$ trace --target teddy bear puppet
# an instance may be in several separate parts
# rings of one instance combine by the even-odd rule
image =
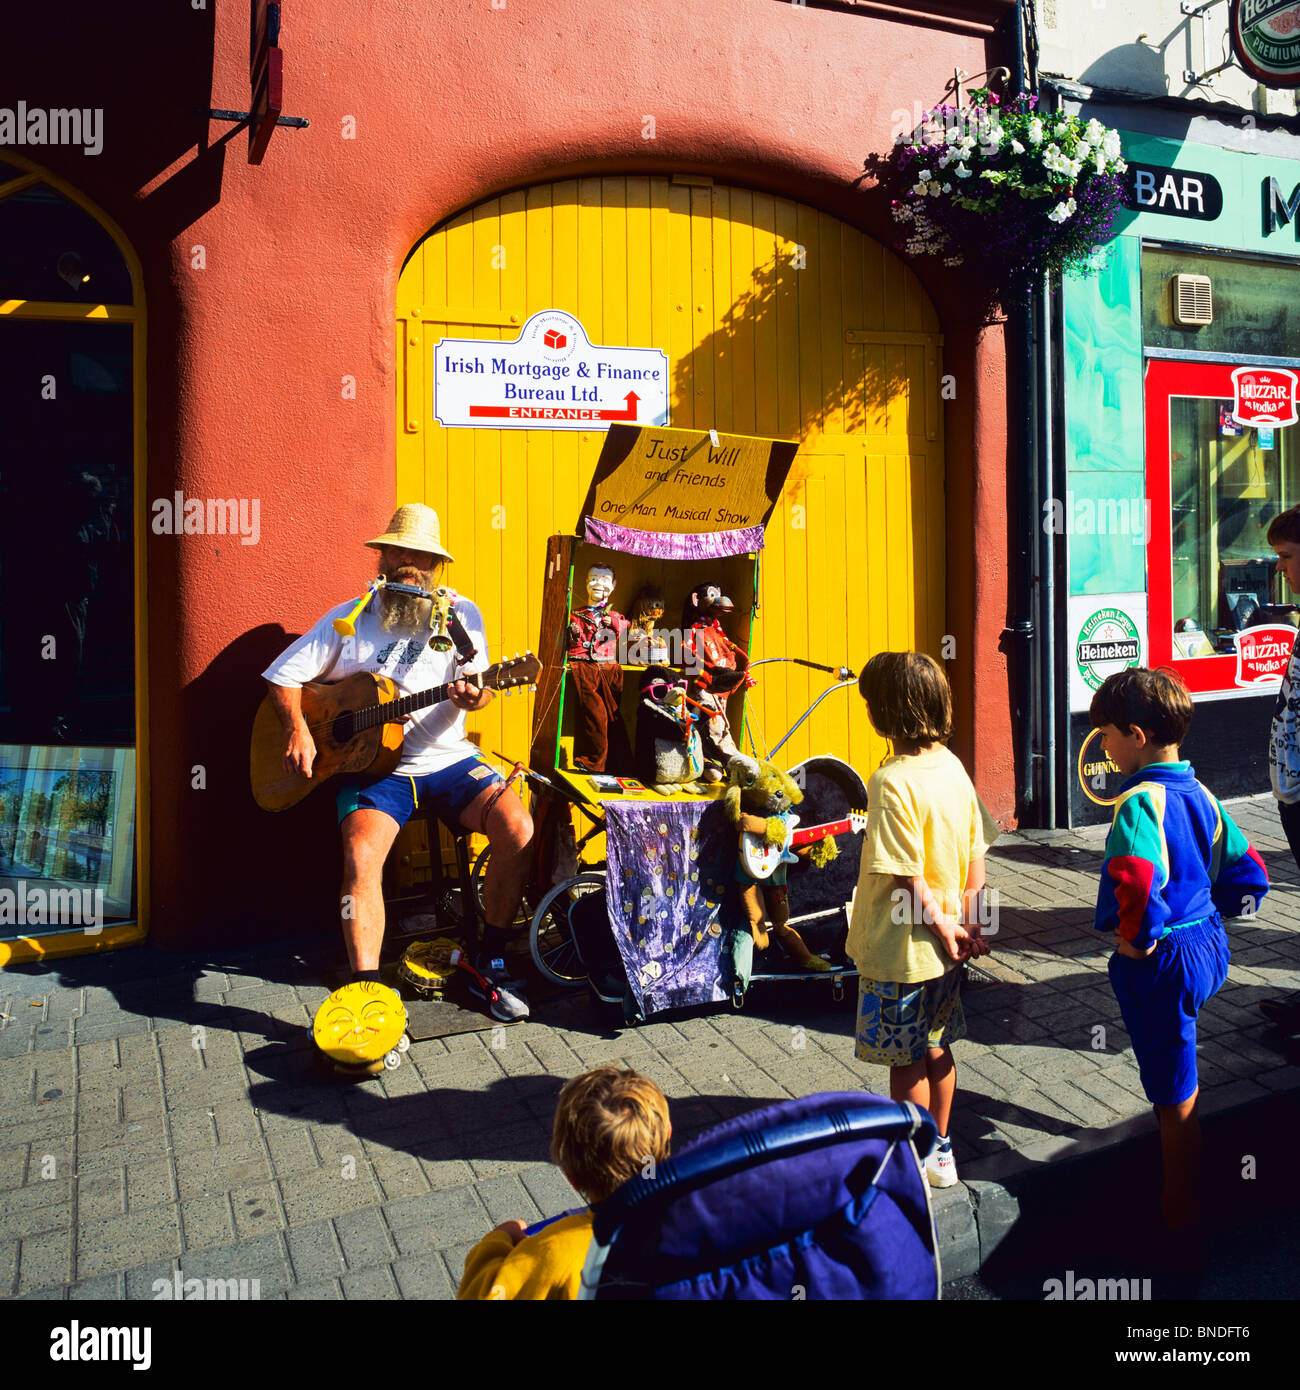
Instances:
[[[731,759],[728,765],[728,787],[722,800],[728,816],[738,831],[758,835],[775,848],[783,848],[788,841],[792,808],[802,802],[802,793],[789,774],[772,764],[740,755]],[[789,905],[785,863],[779,864],[768,879],[757,880],[748,871],[739,853],[734,878],[741,887],[742,900],[756,949],[766,950],[773,935],[797,964],[805,970],[828,971],[835,967],[812,953],[797,931],[789,925]],[[838,856],[838,846],[831,836],[794,851],[800,858],[807,857],[820,869]],[[771,923],[770,936],[765,924]]]

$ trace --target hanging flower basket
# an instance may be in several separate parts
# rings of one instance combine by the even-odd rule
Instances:
[[[940,255],[945,265],[980,267],[1002,301],[1018,298],[1045,271],[1084,273],[1097,268],[1096,251],[1113,237],[1113,220],[1124,198],[1121,177],[1126,168],[1116,130],[1060,112],[1038,113],[1036,96],[1019,96],[1004,102],[986,89],[972,89],[965,108],[943,106],[926,112],[919,130],[898,140],[891,156],[880,162],[883,183],[893,193],[892,214],[905,232],[899,248],[913,255]]]

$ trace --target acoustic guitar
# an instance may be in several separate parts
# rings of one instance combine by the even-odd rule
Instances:
[[[318,750],[310,779],[284,769],[285,733],[277,710],[268,693],[255,716],[250,748],[250,778],[254,799],[263,810],[280,811],[296,804],[335,775],[348,774],[372,780],[392,773],[400,760],[405,716],[448,699],[451,683],[400,698],[390,677],[361,671],[334,683],[309,682],[302,687],[302,713]],[[540,661],[530,651],[460,679],[486,690],[507,690],[534,684],[542,670]]]
[[[847,832],[859,833],[866,829],[867,817],[865,812],[851,810],[846,818],[831,823],[795,830],[799,819],[796,814],[789,817],[785,846],[772,846],[763,836],[742,831],[741,844],[742,862],[747,873],[756,880],[763,880],[769,877],[781,863],[797,863],[798,857],[793,850],[828,837]]]

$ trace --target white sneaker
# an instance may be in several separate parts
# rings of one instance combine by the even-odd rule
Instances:
[[[958,1178],[951,1143],[945,1149],[936,1147],[925,1160],[926,1175],[931,1186],[937,1188],[946,1188],[957,1184]]]

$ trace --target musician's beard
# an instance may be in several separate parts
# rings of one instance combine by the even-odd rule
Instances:
[[[385,632],[406,635],[412,634],[429,625],[432,608],[431,600],[408,594],[391,593],[382,589],[379,594],[380,604],[380,624]],[[381,574],[391,582],[408,584],[431,590],[435,587],[436,574],[440,566],[425,572],[409,565],[399,567],[390,573],[384,571],[381,565]]]

